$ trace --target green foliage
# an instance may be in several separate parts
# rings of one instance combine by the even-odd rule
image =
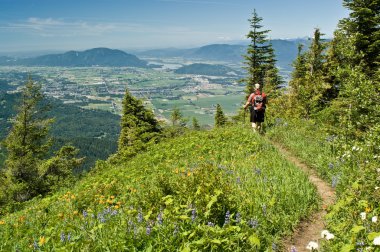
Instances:
[[[221,127],[225,125],[227,121],[227,118],[226,118],[220,105],[221,104],[217,104],[216,108],[215,121],[215,126],[217,127]]]
[[[72,176],[72,169],[80,163],[78,159],[74,159],[74,149],[70,147],[64,147],[57,154],[57,156],[49,160],[45,159],[52,144],[48,136],[48,132],[53,119],[45,119],[42,112],[45,109],[39,105],[43,101],[43,96],[40,90],[40,86],[36,85],[29,76],[29,79],[22,91],[20,104],[18,107],[18,113],[12,122],[12,127],[4,142],[7,152],[7,156],[5,162],[5,169],[0,172],[4,174],[2,177],[3,182],[0,186],[3,192],[0,196],[0,202],[2,205],[7,204],[11,205],[15,202],[22,202],[30,199],[40,194],[44,194],[58,189],[66,178]]]
[[[144,150],[146,146],[149,142],[154,142],[158,140],[160,129],[159,125],[152,112],[148,110],[143,106],[142,101],[132,96],[127,89],[123,101],[123,112],[121,120],[121,130],[118,143],[118,151],[119,157],[127,158],[134,155],[140,151]]]
[[[77,169],[81,164],[83,162],[83,158],[76,158],[79,151],[71,146],[64,146],[58,151],[57,151],[53,157],[43,161],[43,162],[39,167],[39,193],[45,194],[51,191],[56,191],[62,187],[68,187],[75,182],[75,178],[73,174],[73,170]]]
[[[245,90],[247,97],[254,91],[254,84],[259,83],[264,84],[264,79],[267,68],[268,62],[274,59],[271,53],[273,49],[269,43],[268,45],[267,33],[268,35],[269,30],[262,30],[261,22],[263,19],[259,17],[255,9],[253,13],[251,19],[249,19],[251,29],[247,35],[247,37],[250,41],[250,44],[248,46],[246,55],[244,55],[246,67],[243,68],[248,71],[248,76],[240,81],[247,83],[246,84],[246,90]]]
[[[350,10],[350,16],[340,21],[340,28],[345,31],[348,37],[352,37],[355,50],[353,51],[359,56],[353,63],[357,65],[360,65],[365,68],[365,72],[372,75],[378,70],[380,62],[380,29],[379,25],[380,21],[380,2],[377,0],[344,0],[344,6]]]
[[[65,190],[43,199],[35,199],[27,203],[24,210],[4,216],[0,219],[0,247],[4,250],[11,250],[17,248],[22,251],[32,249],[63,251],[71,250],[76,251],[179,251],[266,251],[277,245],[281,248],[280,237],[290,232],[301,218],[307,216],[317,205],[316,189],[307,181],[307,176],[285,160],[272,146],[249,129],[238,127],[225,127],[209,131],[197,131],[150,146],[148,152],[140,154],[126,162],[113,165],[108,162],[98,162],[98,167],[69,191]]]
[[[288,121],[278,120],[277,126],[272,127],[268,135],[273,139],[280,142],[298,156],[307,164],[317,170],[321,177],[330,182],[336,189],[338,201],[329,209],[326,219],[328,229],[336,237],[332,240],[322,242],[323,251],[348,251],[366,249],[373,251],[377,251],[373,242],[375,237],[380,236],[380,227],[377,220],[380,211],[379,196],[379,173],[378,162],[380,155],[380,127],[377,125],[368,130],[365,138],[347,141],[342,135],[330,135],[325,132],[322,124],[314,124],[307,121]]]
[[[198,121],[194,116],[192,119],[192,126],[194,130],[200,130],[200,126]]]

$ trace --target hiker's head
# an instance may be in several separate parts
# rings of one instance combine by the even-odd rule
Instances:
[[[256,83],[255,86],[255,90],[259,90],[260,88],[260,84]]]

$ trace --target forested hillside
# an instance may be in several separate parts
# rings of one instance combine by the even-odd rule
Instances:
[[[111,154],[115,153],[117,146],[117,140],[120,130],[120,117],[108,112],[97,110],[90,110],[82,109],[76,106],[68,104],[64,104],[60,101],[55,99],[49,99],[44,102],[49,104],[50,110],[46,111],[46,116],[50,118],[54,118],[54,123],[52,124],[51,133],[54,139],[54,143],[52,151],[57,150],[59,146],[70,143],[79,149],[79,156],[86,157],[81,170],[87,170],[95,164],[96,160],[105,160]],[[0,139],[3,140],[9,132],[11,125],[11,118],[15,116],[17,104],[20,102],[20,94],[12,94],[0,93]],[[3,155],[0,155],[0,165],[2,159]]]

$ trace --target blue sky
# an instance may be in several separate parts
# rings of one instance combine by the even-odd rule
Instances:
[[[228,43],[232,44],[244,39],[249,30],[249,20],[255,8],[259,16],[263,18],[262,24],[265,29],[272,30],[269,34],[270,38],[291,38],[311,36],[315,28],[320,28],[325,37],[331,37],[340,19],[348,16],[348,12],[342,5],[342,0],[75,0],[0,0],[0,52],[52,50],[83,50],[96,47],[106,47],[118,49],[147,49],[172,47],[187,48],[214,43]]]

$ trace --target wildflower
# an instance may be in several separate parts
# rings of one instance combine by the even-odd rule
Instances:
[[[191,176],[191,172],[187,172],[187,176]]]
[[[291,246],[291,248],[290,252],[297,252],[296,247],[295,246]]]
[[[330,240],[334,238],[335,237],[334,234],[330,233],[328,230],[323,230],[321,233],[321,238],[325,238],[326,240]]]
[[[307,246],[306,249],[313,251],[313,250],[317,250],[318,248],[318,243],[314,242],[315,241],[310,241]]]
[[[214,223],[210,222],[209,221],[207,225],[211,227],[214,227],[216,225]]]
[[[241,184],[241,180],[240,177],[237,177],[236,182],[237,184]]]
[[[366,212],[361,212],[360,215],[362,220],[365,220],[366,218]]]
[[[379,246],[380,244],[380,236],[378,236],[374,238],[373,243],[374,245]]]
[[[333,176],[332,179],[332,187],[335,188],[337,186],[339,179],[337,176]]]
[[[191,217],[192,221],[195,221],[196,217],[196,209],[193,209],[192,212],[192,216]]]
[[[157,217],[157,219],[159,224],[162,225],[163,221],[162,214],[162,212],[160,212]]]
[[[61,242],[65,242],[65,234],[62,232],[60,236],[60,238]]]
[[[143,216],[141,210],[141,208],[138,213],[138,215],[137,219],[140,224],[143,220]]]
[[[118,214],[118,211],[117,210],[113,210],[111,213],[111,216],[114,216]]]
[[[104,223],[106,221],[103,214],[99,213],[98,216],[98,220],[102,223]]]
[[[236,223],[240,223],[241,221],[241,216],[239,212],[236,214]]]
[[[71,233],[68,233],[67,237],[67,241],[70,242],[71,238]]]
[[[39,249],[39,245],[38,245],[37,241],[33,241],[35,242],[33,243],[34,249],[37,249],[35,250]]]
[[[261,169],[257,168],[256,167],[255,171],[254,171],[256,175],[260,175],[261,173]]]
[[[327,230],[323,230],[321,233],[321,238],[325,238],[325,236],[330,232]]]
[[[328,167],[331,169],[335,168],[334,167],[333,163],[329,163]]]
[[[40,238],[38,244],[39,246],[43,246],[46,242],[46,238],[43,236],[41,237]]]
[[[377,223],[378,219],[378,217],[377,216],[373,216],[372,219],[371,219],[373,223]]]
[[[89,215],[88,214],[84,209],[82,213],[84,218],[85,218]]]
[[[256,220],[251,219],[248,221],[248,225],[252,228],[256,228],[258,225],[258,221]]]
[[[151,228],[149,224],[146,229],[146,234],[149,235],[150,235],[151,231]]]
[[[0,225],[5,225],[5,221],[1,220],[3,221],[0,221]]]
[[[266,215],[267,208],[265,204],[262,206],[262,208],[263,214]]]
[[[225,225],[229,224],[230,218],[230,212],[229,209],[226,213],[225,217],[225,221],[224,225]]]
[[[325,240],[330,240],[335,238],[334,234],[330,233],[328,233],[325,238],[327,239]]]
[[[177,225],[175,225],[175,228],[173,232],[173,235],[177,235],[179,231],[179,229]]]
[[[358,246],[363,246],[366,244],[362,241],[360,241],[355,244]]]

